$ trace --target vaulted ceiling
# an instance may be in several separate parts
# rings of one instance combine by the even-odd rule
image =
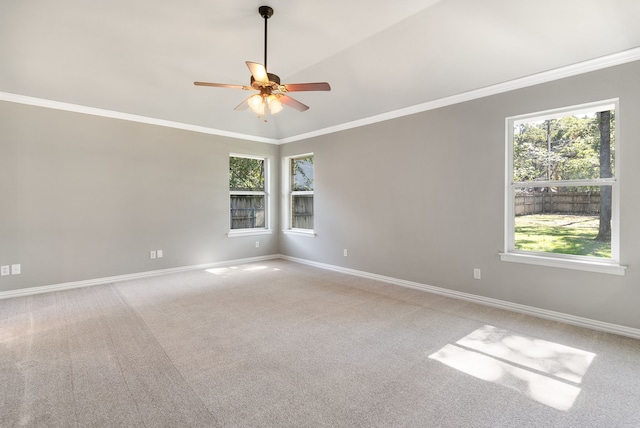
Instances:
[[[405,0],[393,2],[362,0],[234,0],[94,0],[22,0],[0,2],[0,92],[95,108],[207,128],[214,133],[226,133],[258,139],[278,141],[346,124],[532,75],[640,47],[640,0]],[[257,12],[262,4],[272,6],[275,12],[269,23],[268,68],[286,83],[328,81],[332,92],[301,92],[290,95],[311,107],[303,113],[288,108],[265,121],[248,111],[234,111],[234,107],[251,93],[239,90],[193,86],[193,80],[248,85],[250,76],[244,61],[264,62],[264,21]]]

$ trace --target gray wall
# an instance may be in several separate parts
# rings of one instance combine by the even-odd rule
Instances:
[[[0,291],[83,280],[273,254],[278,253],[278,234],[229,238],[228,159],[229,152],[268,156],[273,167],[271,193],[278,195],[278,146],[239,140],[156,126],[0,101],[0,265],[21,263],[22,275],[0,277]],[[149,260],[149,250],[164,250],[163,259]],[[274,225],[277,225],[277,202],[274,207]],[[260,240],[260,248],[255,248],[255,240]]]
[[[0,277],[0,291],[46,285],[278,253],[617,324],[640,329],[640,274],[637,268],[640,261],[640,119],[640,62],[621,66],[346,131],[277,146],[0,101],[0,265],[22,263],[23,275]],[[503,248],[504,144],[505,117],[615,97],[620,97],[617,136],[621,157],[617,166],[621,183],[621,262],[629,267],[625,277],[503,262],[497,256]],[[269,156],[272,161],[272,195],[279,195],[280,157],[315,152],[316,238],[276,234],[268,236],[228,238],[228,156],[230,152]],[[399,218],[399,205],[411,200],[410,219]],[[165,258],[150,261],[148,251],[163,248]],[[472,280],[472,268],[482,268],[482,280]],[[274,215],[279,216],[275,197]]]
[[[346,131],[281,146],[281,156],[315,152],[316,238],[283,235],[279,246],[282,254],[445,288],[640,329],[640,271],[640,143],[640,62],[629,64]],[[621,263],[628,266],[626,277],[504,262],[500,262],[498,254],[503,248],[505,145],[505,117],[606,99],[620,97],[616,140],[621,155],[617,167],[621,183]],[[472,280],[473,268],[482,269],[482,280]],[[411,215],[405,219],[398,215],[408,211]],[[350,255],[343,257],[345,247]],[[412,201],[407,211],[406,201]]]

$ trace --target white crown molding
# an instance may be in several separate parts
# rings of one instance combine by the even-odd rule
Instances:
[[[486,306],[490,306],[515,312],[586,328],[633,338],[640,339],[640,329],[609,323],[524,305],[486,297],[428,285],[424,284],[342,267],[288,256],[280,254],[279,258],[324,269],[374,280],[391,284],[425,291]]]
[[[232,132],[184,123],[171,121],[115,111],[62,102],[4,92],[0,92],[0,100],[29,105],[73,112],[97,116],[124,120],[190,131],[206,134],[215,135],[237,139],[253,141],[271,144],[279,144],[279,140]]]
[[[232,132],[195,125],[114,111],[9,93],[0,92],[0,100],[105,117],[179,129],[202,133],[271,144],[284,144],[364,126],[451,105],[502,93],[602,69],[640,60],[640,47],[624,51],[521,78],[478,89],[381,114],[281,139],[274,139]]]
[[[640,47],[628,50],[559,68],[513,80],[443,98],[401,109],[318,130],[278,140],[280,144],[288,143],[368,125],[443,107],[469,101],[557,80],[632,62],[640,59]]]

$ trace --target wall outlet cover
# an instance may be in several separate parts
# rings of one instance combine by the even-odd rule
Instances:
[[[15,264],[11,265],[11,273],[12,275],[16,275],[21,274],[21,265],[19,264]]]
[[[0,274],[1,276],[5,276],[10,275],[10,267],[9,265],[5,265],[0,267]]]

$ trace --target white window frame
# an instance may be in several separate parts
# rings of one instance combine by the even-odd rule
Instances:
[[[308,237],[316,237],[315,226],[316,222],[315,213],[315,156],[313,152],[308,153],[298,154],[286,157],[283,160],[283,172],[282,176],[285,189],[284,194],[284,201],[283,206],[285,207],[284,214],[284,221],[285,227],[282,232],[286,234],[305,236]],[[291,184],[292,180],[291,173],[291,163],[293,160],[306,157],[314,157],[314,190],[310,191],[293,191]],[[314,229],[293,228],[292,225],[293,220],[291,211],[293,206],[292,200],[295,195],[309,195],[309,194],[314,196]]]
[[[505,205],[504,252],[499,254],[502,261],[522,263],[618,275],[624,275],[626,267],[619,264],[619,230],[620,197],[619,193],[620,169],[620,114],[618,103],[618,99],[607,100],[517,116],[507,117],[505,121],[506,130]],[[611,258],[607,259],[595,257],[515,250],[515,218],[514,189],[528,184],[537,187],[555,186],[560,185],[591,186],[610,185],[612,189],[611,244]],[[520,123],[546,120],[596,111],[606,110],[615,110],[616,125],[614,163],[615,167],[615,177],[587,180],[545,181],[530,183],[513,183],[514,127]]]
[[[229,206],[228,213],[230,213],[231,207],[231,196],[236,195],[262,195],[265,199],[265,227],[255,228],[235,229],[231,229],[231,219],[229,215],[229,231],[227,234],[228,237],[233,237],[259,235],[272,234],[271,223],[271,200],[269,191],[270,175],[270,171],[269,158],[263,156],[259,156],[235,153],[230,153],[228,158],[230,162],[232,157],[244,158],[262,160],[264,163],[264,172],[265,178],[264,191],[235,191],[229,190],[228,202]]]

